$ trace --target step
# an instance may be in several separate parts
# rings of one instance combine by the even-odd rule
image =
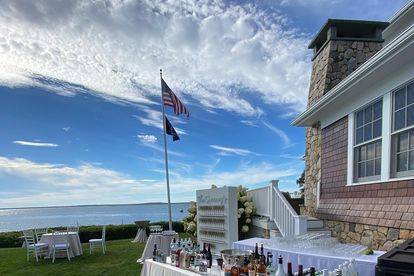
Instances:
[[[276,224],[267,217],[253,217],[252,219],[252,223],[253,225],[261,228],[267,230],[275,230],[277,229]]]
[[[323,221],[313,217],[308,216],[307,223],[307,228],[308,230],[315,229],[319,229],[324,227],[324,225]]]
[[[308,233],[314,233],[323,234],[328,237],[331,237],[331,231],[327,228],[315,228],[313,229],[308,229]]]

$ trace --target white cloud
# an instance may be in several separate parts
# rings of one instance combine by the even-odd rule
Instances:
[[[157,141],[157,137],[153,136],[155,135],[150,135],[147,134],[143,135],[137,135],[137,136],[140,140],[141,142],[146,143],[156,143]]]
[[[257,122],[250,120],[241,120],[241,124],[242,123],[248,126],[254,127],[258,127]]]
[[[267,122],[263,122],[264,125],[278,136],[283,141],[284,145],[285,148],[289,147],[293,145],[291,140],[287,134],[282,130],[271,124]]]
[[[62,130],[66,132],[67,132],[72,128],[70,127],[63,127]]]
[[[265,102],[271,104],[282,104],[297,111],[305,108],[311,54],[306,47],[309,38],[286,24],[285,17],[273,9],[261,9],[253,4],[237,5],[221,1],[191,0],[185,2],[156,0],[130,1],[87,1],[83,0],[63,1],[47,0],[33,1],[0,1],[0,85],[34,85],[48,86],[55,92],[85,92],[85,88],[91,89],[103,97],[115,100],[146,104],[155,103],[153,97],[159,97],[159,67],[163,68],[166,81],[184,102],[201,103],[207,110],[222,109],[248,116],[259,115],[264,112],[246,99],[247,94],[253,92]],[[39,75],[68,82],[61,86],[39,81]],[[80,85],[74,88],[68,84]]]
[[[162,112],[157,110],[154,110],[144,106],[141,106],[141,110],[144,114],[144,116],[139,116],[135,115],[134,117],[140,121],[143,125],[149,126],[163,130],[162,119]],[[185,124],[185,121],[184,121],[178,117],[168,117],[169,121],[172,123],[174,128],[178,134],[183,135],[187,135],[186,131],[178,127],[176,127],[176,125],[181,124]]]
[[[50,143],[34,142],[26,141],[16,140],[18,141],[13,141],[14,145],[15,144],[26,146],[41,147],[58,147],[59,145],[54,143]]]
[[[219,150],[219,154],[224,156],[229,155],[237,155],[241,156],[254,155],[258,155],[258,154],[249,150],[237,148],[227,147],[216,145],[210,145],[210,147],[215,149]]]
[[[129,175],[89,163],[84,163],[78,166],[70,166],[58,164],[40,163],[22,158],[11,158],[0,156],[0,178],[9,177],[13,179],[13,191],[8,191],[3,188],[0,192],[0,207],[48,206],[53,205],[61,205],[121,203],[132,203],[154,201],[166,201],[165,180],[149,179],[136,179]],[[275,166],[265,162],[257,164],[243,164],[233,171],[216,172],[214,168],[220,160],[215,160],[210,168],[196,178],[186,177],[176,172],[171,172],[170,182],[173,201],[194,200],[196,190],[210,187],[211,184],[232,186],[245,185],[251,187],[267,182],[273,179],[282,179],[291,177],[299,174],[302,168],[295,163],[281,166]],[[153,170],[163,174],[165,170]],[[30,186],[26,185],[30,179]]]

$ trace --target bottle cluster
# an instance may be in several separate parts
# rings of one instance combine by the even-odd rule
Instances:
[[[174,237],[170,245],[170,251],[171,265],[177,267],[181,268],[195,271],[200,272],[207,272],[207,268],[211,268],[213,259],[212,257],[211,248],[210,244],[203,244],[203,248],[197,243],[192,242],[191,239],[181,239],[176,240]]]

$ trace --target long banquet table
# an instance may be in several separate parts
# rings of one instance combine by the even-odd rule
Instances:
[[[167,263],[162,263],[154,261],[151,259],[146,259],[141,270],[141,276],[197,276],[201,275],[190,271],[189,271],[175,267],[174,267]]]
[[[341,264],[350,259],[349,257],[337,255],[337,256],[310,253],[305,250],[299,250],[291,249],[287,250],[278,248],[276,244],[269,248],[269,239],[257,238],[253,238],[249,239],[233,242],[233,248],[243,250],[254,250],[256,243],[260,244],[263,243],[265,254],[270,251],[275,258],[281,254],[285,263],[290,261],[295,271],[300,263],[305,267],[315,266],[318,269],[323,269],[334,270]],[[375,276],[375,267],[377,263],[377,258],[386,252],[380,251],[374,251],[374,255],[359,255],[354,258],[358,275],[371,276]]]

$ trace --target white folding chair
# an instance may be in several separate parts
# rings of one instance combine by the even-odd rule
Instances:
[[[34,230],[36,238],[36,242],[39,243],[42,237],[42,235],[48,233],[48,228],[37,228]]]
[[[24,237],[27,250],[27,261],[29,261],[29,257],[32,253],[35,257],[37,263],[38,261],[39,256],[49,253],[48,252],[48,248],[50,246],[46,243],[42,243],[36,242],[36,239],[33,230],[22,230]]]
[[[61,252],[66,252],[67,257],[70,262],[70,256],[69,252],[70,248],[69,239],[69,234],[68,232],[64,233],[53,232],[52,237],[52,262],[54,263],[56,255],[56,253]],[[62,238],[63,235],[63,240]]]
[[[92,253],[93,249],[93,248],[98,247],[102,247],[103,253],[104,254],[105,254],[106,248],[105,238],[106,232],[106,227],[104,224],[102,231],[102,238],[100,239],[91,239],[89,240],[89,244],[90,254]]]

